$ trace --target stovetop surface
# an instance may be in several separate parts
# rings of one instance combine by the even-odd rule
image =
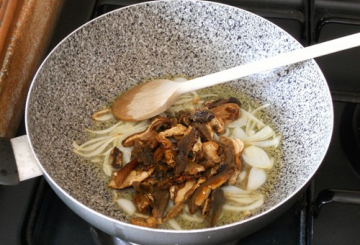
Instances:
[[[289,244],[312,245],[347,244],[351,245],[360,244],[360,205],[334,203],[323,205],[317,218],[314,217],[314,204],[318,203],[317,196],[330,193],[323,190],[334,189],[360,191],[360,174],[355,170],[360,168],[360,157],[356,158],[357,150],[353,137],[354,133],[352,123],[357,116],[352,116],[359,102],[360,80],[360,47],[350,50],[316,59],[326,78],[333,95],[335,119],[333,137],[326,157],[308,188],[295,204],[271,224],[237,243],[242,245],[265,244]],[[125,244],[98,231],[75,214],[57,197],[41,176],[21,183],[17,186],[0,186],[0,244],[12,245],[29,244],[59,245],[64,244]],[[360,1],[329,1],[297,0],[285,1],[245,0],[239,1],[227,0],[221,2],[238,6],[263,16],[286,30],[304,45],[309,45],[360,31]],[[90,19],[119,7],[141,1],[131,0],[81,0],[75,1],[67,0],[63,10],[49,49],[53,48],[58,42],[72,31]],[[19,135],[25,134],[23,123],[19,130]],[[353,156],[348,152],[354,152]]]

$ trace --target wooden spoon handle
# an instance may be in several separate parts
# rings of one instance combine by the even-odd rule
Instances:
[[[276,68],[306,60],[322,56],[358,46],[360,45],[360,33],[355,34],[339,38],[318,44],[304,48],[299,49],[285,53],[269,58],[260,60],[247,64],[239,66],[215,73],[190,80],[181,84],[181,94],[184,93],[208,87],[229,81]]]

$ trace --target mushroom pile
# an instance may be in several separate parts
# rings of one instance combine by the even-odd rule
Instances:
[[[215,226],[225,201],[224,193],[220,187],[227,185],[234,185],[242,168],[242,154],[244,147],[243,141],[225,136],[216,136],[223,134],[227,125],[240,118],[240,102],[236,98],[220,99],[205,102],[202,107],[193,112],[185,111],[180,111],[174,116],[163,117],[159,116],[153,119],[148,127],[143,131],[129,136],[122,141],[122,147],[132,147],[130,162],[123,162],[122,153],[116,146],[110,151],[110,161],[114,171],[108,186],[114,189],[124,189],[130,187],[134,188],[133,202],[138,212],[147,216],[131,218],[130,223],[137,225],[154,228],[165,223],[181,214],[185,208],[191,215],[199,211],[209,227]]]

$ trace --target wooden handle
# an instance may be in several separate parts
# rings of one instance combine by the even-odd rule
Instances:
[[[288,65],[310,59],[333,53],[343,50],[352,48],[360,45],[360,33],[351,35],[332,40],[318,44],[304,48],[299,49],[285,53],[269,58],[260,60],[247,64],[239,66],[215,73],[184,82],[181,86],[181,94],[184,93],[212,86],[236,79],[251,75],[257,73]]]

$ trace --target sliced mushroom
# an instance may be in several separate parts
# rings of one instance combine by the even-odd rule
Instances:
[[[227,165],[231,165],[231,164],[235,165],[237,160],[236,161],[236,156],[241,154],[244,148],[244,146],[243,142],[239,139],[233,139],[225,136],[221,136],[219,139],[223,149],[223,154],[224,160],[223,158],[223,163]]]
[[[237,119],[240,117],[240,108],[237,104],[233,103],[225,103],[211,109],[210,108],[211,113],[212,111],[216,117],[220,117],[224,122],[226,124],[228,124]]]
[[[220,215],[222,208],[225,203],[225,198],[223,190],[220,188],[218,188],[212,192],[210,196],[207,209],[202,211],[203,216],[207,216],[208,224],[209,222],[209,227],[214,227]]]
[[[184,187],[183,187],[176,192],[176,195],[174,199],[175,204],[177,204],[181,202],[185,203],[188,199],[199,186],[201,184],[206,181],[206,180],[207,179],[202,177],[197,180],[190,180],[185,183]]]
[[[121,168],[122,164],[122,159],[123,153],[116,147],[115,147],[111,150],[110,154],[110,158],[111,164],[113,168],[117,169]]]
[[[200,134],[202,141],[212,141],[213,139],[214,133],[210,124],[206,124],[194,123],[191,125],[196,128]],[[213,119],[214,120],[213,118],[211,121],[211,123]]]
[[[150,206],[154,201],[154,199],[150,193],[136,193],[133,198],[134,203],[137,209],[140,213],[147,213],[148,209]]]
[[[164,117],[158,117],[154,119],[153,120],[146,130],[142,132],[134,134],[126,138],[122,141],[122,145],[125,147],[129,147],[134,145],[134,140],[139,140],[145,143],[145,145],[153,149],[158,145],[158,142],[156,138],[157,134],[157,132],[161,127],[168,128],[169,128],[170,124],[170,120]]]
[[[168,191],[164,190],[156,190],[152,195],[154,199],[154,201],[152,204],[152,213],[153,217],[158,218],[156,219],[161,219],[163,216],[167,206],[170,198],[170,194]]]
[[[110,182],[108,186],[115,189],[122,189],[130,186],[135,182],[141,182],[146,179],[152,174],[155,169],[155,167],[152,167],[147,170],[148,171],[140,170],[132,170],[121,183],[120,181],[118,182],[122,184],[117,184],[116,179],[117,181],[117,176],[114,176],[112,180]],[[121,170],[120,168],[119,172]]]
[[[163,159],[164,155],[164,149],[161,147],[159,147],[154,151],[153,156],[153,162],[158,163]]]
[[[167,221],[176,217],[182,212],[185,206],[185,204],[183,203],[179,203],[175,205],[167,212],[167,213],[165,217],[164,219],[163,217],[163,222],[167,222]]]
[[[211,109],[226,103],[234,103],[238,105],[240,108],[241,104],[239,100],[233,97],[229,97],[228,99],[218,98],[220,99],[205,102],[204,104],[207,108]]]
[[[143,193],[153,193],[159,180],[155,178],[151,177],[150,177],[140,182],[134,181],[132,184],[133,188],[134,186],[135,191]]]
[[[208,124],[215,132],[219,134],[223,134],[225,131],[225,124],[223,120],[220,116],[214,116],[216,117],[212,119]]]
[[[197,161],[204,157],[202,156],[204,155],[203,152],[201,139],[202,138],[198,137],[196,142],[193,147],[190,153],[191,155],[192,153],[191,160],[193,161]]]
[[[214,176],[211,177],[199,186],[189,200],[189,210],[191,214],[195,213],[196,210],[203,205],[207,198],[209,197],[211,190],[215,190],[217,188],[221,186],[228,181],[228,180],[232,175],[235,169],[235,167],[231,166],[226,166],[223,170]]]
[[[201,172],[205,171],[205,167],[202,165],[196,163],[192,161],[189,161],[186,166],[185,171],[184,169],[185,173],[185,174],[194,175],[195,175]]]
[[[244,146],[243,142],[239,139],[234,139],[223,136],[220,136],[220,141],[223,147],[223,164],[228,165],[232,165],[236,167],[232,177],[230,178],[229,183],[231,185],[235,184],[238,176],[241,171],[242,166],[240,157],[242,152],[244,148]]]
[[[204,142],[203,145],[203,150],[206,158],[213,162],[214,163],[219,163],[221,162],[221,158],[218,154],[217,152],[219,148],[219,146],[216,142],[212,141],[208,141],[210,142]]]
[[[136,157],[138,161],[144,164],[145,165],[152,165],[153,163],[154,158],[153,157],[153,150],[149,147],[148,147],[143,143],[139,140],[136,140],[135,139],[133,148],[131,152],[132,156]]]
[[[187,163],[187,157],[189,153],[192,149],[194,145],[197,141],[198,135],[198,133],[196,129],[191,127],[189,127],[190,131],[186,134],[184,135],[178,143],[177,147],[179,151],[175,159],[176,164],[175,169],[175,174],[177,174],[181,173],[185,170]]]
[[[161,189],[168,189],[172,186],[176,185],[180,185],[184,183],[189,180],[193,180],[197,178],[198,176],[191,175],[187,175],[183,174],[184,175],[179,175],[171,177],[161,180],[158,184],[158,188]]]
[[[189,117],[192,122],[196,122],[201,123],[201,124],[206,123],[210,121],[215,117],[213,113],[207,109],[196,110],[192,115],[191,113],[190,117]]]
[[[156,228],[157,226],[157,221],[155,217],[146,218],[148,219],[137,217],[139,218],[134,218],[130,220],[130,223],[134,225],[143,226],[141,227]]]
[[[138,159],[134,159],[131,161],[116,172],[114,172],[114,174],[108,186],[112,188],[118,188],[122,185],[125,180],[129,175],[139,164],[140,163],[136,160]]]

